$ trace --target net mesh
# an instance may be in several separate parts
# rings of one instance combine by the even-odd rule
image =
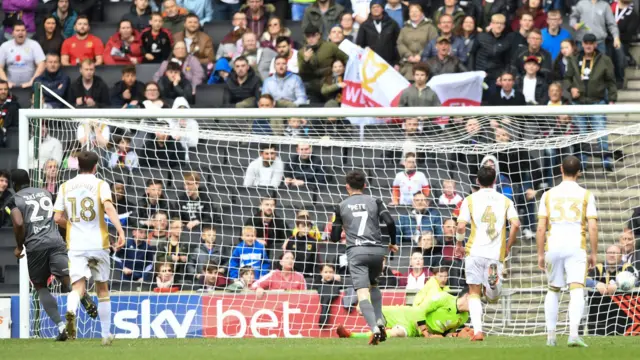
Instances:
[[[30,119],[30,128],[46,127],[48,136],[41,140],[36,184],[57,191],[61,183],[77,175],[76,151],[87,148],[98,153],[101,160],[97,176],[111,184],[113,200],[127,232],[128,244],[122,249],[112,246],[112,302],[114,306],[114,330],[119,337],[208,336],[329,336],[337,325],[348,324],[351,330],[364,329],[364,323],[349,305],[348,291],[350,283],[344,244],[328,242],[334,206],[346,197],[343,178],[351,169],[363,169],[368,175],[367,192],[387,203],[397,223],[400,252],[388,259],[382,281],[385,304],[410,304],[422,280],[408,275],[445,266],[449,274],[448,285],[455,290],[464,284],[464,260],[453,253],[456,206],[474,190],[477,167],[492,163],[499,170],[498,190],[514,200],[523,228],[505,268],[501,302],[485,305],[484,327],[489,333],[505,335],[530,335],[544,333],[545,275],[537,269],[535,240],[536,204],[545,189],[560,183],[559,163],[564,155],[575,154],[582,158],[585,170],[579,184],[593,191],[598,203],[601,255],[605,246],[616,243],[638,201],[638,145],[640,129],[631,115],[610,115],[604,128],[581,128],[579,124],[595,125],[594,116],[479,116],[465,118],[338,119],[334,118],[254,120],[250,119],[215,120],[173,119]],[[281,268],[280,258],[291,250],[294,260],[294,270],[304,275],[307,292],[270,292],[258,295],[251,286],[304,288],[299,283],[264,281],[269,271]],[[589,331],[610,332],[608,325],[612,320],[626,330],[627,316],[596,304],[590,292],[589,310],[584,322]],[[56,329],[35,304],[31,313],[31,335],[52,336]],[[99,336],[97,322],[80,315],[79,336]],[[47,144],[54,137],[63,147],[63,158],[50,162]],[[251,226],[262,251],[249,250],[238,243],[251,237]],[[559,332],[565,331],[568,294],[561,301]],[[253,329],[250,324],[269,317],[272,311],[276,325]],[[323,264],[332,264],[336,277],[323,272]],[[425,195],[427,202],[414,201],[417,192]],[[64,296],[60,297],[61,310],[65,310]],[[411,256],[417,248],[423,256]]]

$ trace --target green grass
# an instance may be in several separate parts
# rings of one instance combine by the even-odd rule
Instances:
[[[600,337],[586,338],[589,348],[567,348],[565,337],[558,338],[559,347],[547,349],[544,337],[490,337],[481,343],[471,343],[466,339],[391,339],[378,346],[368,346],[366,340],[360,339],[155,339],[141,340],[117,339],[110,348],[101,348],[99,340],[79,340],[62,343],[56,343],[51,340],[0,340],[0,350],[3,359],[70,360],[74,359],[91,360],[160,359],[183,360],[197,359],[226,360],[277,360],[284,359],[307,360],[319,359],[326,360],[348,360],[367,359],[401,360],[412,359],[429,360],[444,359],[468,360],[473,359],[492,360],[507,359],[511,360],[542,359],[579,360],[595,359],[602,360],[618,360],[637,359],[640,355],[640,339],[632,337]]]

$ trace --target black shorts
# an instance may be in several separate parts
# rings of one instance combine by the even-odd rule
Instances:
[[[36,250],[27,251],[27,259],[29,276],[32,283],[37,284],[46,285],[48,280],[51,275],[58,277],[69,276],[69,261],[65,244],[59,246]]]
[[[367,288],[378,285],[378,279],[383,270],[383,260],[386,254],[385,248],[379,247],[350,247],[347,251],[348,266],[354,289],[358,290],[363,288]]]

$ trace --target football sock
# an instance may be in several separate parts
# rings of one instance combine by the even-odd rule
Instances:
[[[380,290],[376,287],[372,287],[370,290],[370,298],[376,318],[376,321],[380,321],[384,322],[384,317],[382,313],[382,295]]]
[[[111,306],[110,297],[104,298],[99,298],[98,309],[99,318],[101,326],[101,333],[103,338],[107,338],[110,334],[111,322]]]
[[[549,290],[546,295],[544,304],[545,314],[546,327],[548,336],[548,339],[555,339],[555,334],[557,322],[558,315],[559,299],[559,292]]]
[[[584,288],[576,288],[570,290],[570,299],[568,313],[569,311],[569,336],[572,338],[579,336],[579,328],[580,322],[582,318],[585,302],[584,297]]]
[[[58,305],[56,300],[50,292],[48,288],[44,287],[38,290],[38,295],[40,303],[51,320],[58,326],[62,323],[64,329],[64,324],[61,319],[61,316],[58,309]]]
[[[468,301],[469,305],[469,310],[471,321],[472,326],[475,334],[482,332],[482,317],[483,313],[482,304],[480,298],[475,296],[470,296]]]
[[[370,337],[372,333],[370,332],[365,332],[361,333],[351,333],[350,339],[351,338],[368,338]]]
[[[77,291],[73,290],[68,294],[67,299],[67,312],[71,312],[75,315],[77,312],[78,305],[80,300],[80,297]]]
[[[376,317],[373,306],[372,306],[371,302],[367,299],[363,300],[362,299],[359,303],[360,309],[368,325],[372,331],[376,331],[374,330],[377,329],[377,324]]]

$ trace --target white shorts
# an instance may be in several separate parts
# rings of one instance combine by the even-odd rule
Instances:
[[[109,280],[110,270],[110,263],[109,250],[89,250],[85,251],[68,251],[69,263],[69,274],[72,284],[84,278],[87,280],[93,278],[94,281],[101,282],[106,282]]]
[[[585,284],[587,269],[587,259],[586,250],[581,250],[561,251],[547,252],[545,256],[546,270],[549,286],[560,288],[572,283]]]
[[[491,264],[497,264],[499,280],[502,280],[503,264],[499,260],[495,260],[482,257],[472,256],[467,256],[465,259],[465,271],[466,283],[472,285],[483,285],[487,288],[489,286],[488,282],[489,268]]]

